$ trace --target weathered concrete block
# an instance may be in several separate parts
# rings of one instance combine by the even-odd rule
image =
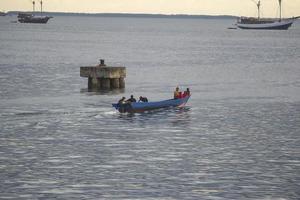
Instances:
[[[124,78],[119,78],[119,87],[121,88],[125,88],[125,82]]]
[[[114,89],[120,88],[119,79],[120,78],[114,78],[109,80],[111,81],[110,85],[111,83],[111,88]]]
[[[83,77],[88,77],[107,78],[118,78],[122,77],[125,78],[126,76],[126,68],[124,67],[105,67],[97,66],[95,67],[80,67],[80,76]]]
[[[88,89],[96,88],[99,89],[101,88],[101,82],[98,78],[90,77],[88,79]]]
[[[124,67],[113,67],[107,66],[104,64],[104,60],[100,60],[100,64],[98,66],[94,66],[80,67],[80,76],[83,77],[88,77],[88,88],[91,89],[95,88],[98,89],[110,89],[125,88],[125,82],[124,78],[126,77],[126,68]]]
[[[111,89],[110,80],[109,78],[102,78],[101,81],[101,88],[104,89]]]

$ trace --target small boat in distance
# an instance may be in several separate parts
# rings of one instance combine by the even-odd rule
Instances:
[[[261,18],[260,17],[260,4],[261,6],[260,0],[257,1],[259,2],[255,2],[257,6],[258,10],[258,16],[257,18],[249,17],[240,17],[237,22],[236,25],[238,28],[245,29],[262,29],[281,30],[287,30],[293,23],[298,17],[297,17],[282,19],[281,14],[281,4],[282,0],[279,0],[279,4],[280,14],[279,19]]]
[[[7,13],[0,11],[0,16],[6,16],[7,14]]]
[[[42,17],[44,16],[36,16],[32,14],[26,13],[19,13],[18,16],[18,21],[21,23],[35,23],[46,24],[50,18],[51,18],[53,17],[46,16]]]
[[[43,12],[42,7],[43,3],[42,0],[40,2],[41,8],[41,12],[40,10],[41,15],[40,16],[36,16],[33,14],[27,13],[19,13],[18,16],[18,21],[21,23],[34,23],[45,24],[49,21],[48,20],[52,18],[51,16],[43,16]],[[35,1],[32,1],[33,7],[33,13],[35,12]]]
[[[151,102],[134,102],[121,104],[117,103],[116,104],[112,104],[113,107],[121,113],[126,113],[126,112],[130,113],[143,112],[156,109],[172,107],[181,107],[185,106],[191,95],[189,95],[182,98],[165,100],[161,101]]]

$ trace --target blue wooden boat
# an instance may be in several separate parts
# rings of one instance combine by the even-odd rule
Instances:
[[[183,107],[187,102],[190,97],[190,95],[183,98],[176,99],[172,99],[160,101],[152,102],[136,102],[120,104],[119,103],[115,104],[112,104],[112,106],[120,112],[123,113],[130,112],[128,113],[142,112],[150,110],[158,109],[162,108],[175,107]]]

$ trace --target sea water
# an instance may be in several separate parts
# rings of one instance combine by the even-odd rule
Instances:
[[[288,31],[227,30],[236,21],[229,19],[144,18],[116,17],[56,16],[45,25],[12,23],[16,17],[0,17],[0,199],[219,199],[300,199],[300,193],[300,38],[300,23],[296,22]],[[193,94],[186,107],[181,109],[166,109],[137,114],[120,114],[110,106],[123,96],[128,97],[132,94],[136,97],[145,96],[151,101],[171,99],[176,85],[183,90],[188,86]],[[80,66],[96,65],[103,58],[108,66],[127,66],[126,90],[88,92],[86,78],[81,78],[79,72]]]

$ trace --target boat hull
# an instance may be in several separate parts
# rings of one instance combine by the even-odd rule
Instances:
[[[187,102],[190,97],[191,96],[186,96],[186,97],[178,99],[171,99],[162,101],[152,102],[137,102],[121,104],[113,104],[111,105],[119,111],[119,112],[123,113],[130,112],[128,113],[142,112],[156,109],[172,107],[183,107]]]
[[[21,23],[35,23],[42,24],[46,24],[51,17],[32,17],[28,18],[20,18],[17,20]]]
[[[265,23],[248,23],[250,24],[244,23],[238,23],[236,24],[238,28],[243,29],[252,29],[269,30],[286,30],[293,24],[294,20],[295,19],[290,19],[288,20],[276,21]]]

